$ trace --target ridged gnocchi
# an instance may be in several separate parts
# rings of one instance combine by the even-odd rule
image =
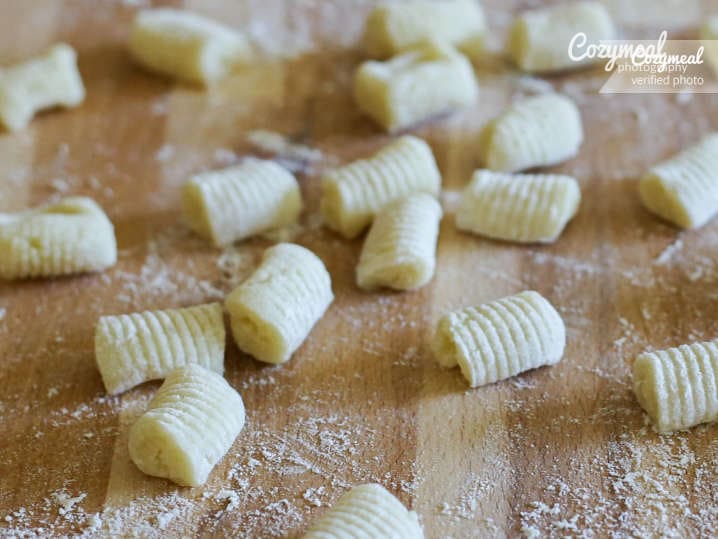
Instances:
[[[427,40],[441,41],[459,47],[467,43],[474,44],[482,39],[486,26],[483,12],[478,2],[474,0],[446,0],[439,2],[422,0],[398,3],[386,3],[375,7],[368,17],[363,34],[363,46],[368,55],[375,58],[387,58]]]
[[[583,130],[580,112],[574,103],[566,97],[558,94],[545,94],[523,100],[511,106],[483,129],[480,138],[480,154],[484,167],[494,171],[513,172],[535,167],[553,165],[574,157],[578,152],[583,140]]]
[[[26,127],[38,111],[59,106],[68,108],[77,106],[84,101],[85,91],[82,79],[77,66],[77,54],[71,46],[61,43],[55,45],[43,54],[27,61],[13,66],[0,68],[0,124],[10,131],[15,131]]]
[[[471,63],[451,46],[428,42],[416,46],[385,62],[368,61],[360,65],[354,77],[354,95],[358,108],[388,132],[394,132],[416,124],[442,113],[473,104],[478,98],[478,87]]]
[[[530,175],[497,173],[486,170],[477,170],[462,194],[459,208],[456,214],[456,224],[459,229],[496,239],[524,243],[552,243],[557,239],[567,224],[577,212],[580,204],[581,194],[578,182],[570,176],[550,174],[534,174]]]
[[[372,221],[377,212],[387,204],[412,192],[423,192],[437,196],[441,186],[441,176],[429,144],[421,139],[411,136],[402,136],[386,146],[369,158],[359,160],[328,172],[322,177],[322,196],[320,205],[325,224],[347,238],[354,238],[363,231]]]
[[[545,298],[535,291],[527,291],[473,307],[464,308],[445,314],[438,322],[432,344],[432,349],[437,360],[442,366],[449,367],[458,366],[471,387],[476,387],[493,383],[541,366],[556,364],[563,356],[566,340],[565,324],[558,312]]]
[[[423,539],[424,535],[415,512],[407,510],[398,499],[379,484],[365,484],[354,487],[339,498],[336,503],[309,528],[303,539],[348,539],[352,538],[373,539]]]
[[[0,214],[0,278],[9,280],[27,278],[59,276],[104,270],[114,265],[117,259],[117,246],[113,226],[100,206],[91,199],[84,197],[69,197],[54,203],[22,212],[9,214]]]
[[[377,215],[365,240],[356,273],[358,287],[371,290],[381,287],[387,287],[399,290],[409,290],[418,288],[428,283],[434,275],[436,263],[436,247],[442,210],[437,200],[426,193],[416,193],[387,205]]]
[[[695,145],[683,151],[674,157],[655,166],[640,180],[639,190],[641,199],[645,207],[662,218],[680,227],[688,229],[702,226],[718,212],[718,133],[710,133],[704,137]]]
[[[193,229],[200,235],[220,247],[256,234],[296,222],[302,210],[302,199],[298,183],[291,173],[274,162],[256,159],[252,159],[225,169],[195,175],[185,185],[183,191],[183,213]]]
[[[718,341],[714,341],[702,342],[641,354],[636,358],[633,368],[634,391],[639,402],[661,433],[688,428],[699,424],[718,420]]]
[[[197,364],[190,364],[170,372],[150,403],[147,410],[132,426],[129,433],[129,453],[132,460],[141,471],[149,475],[168,479],[182,486],[198,486],[204,484],[213,468],[227,452],[245,424],[245,408],[240,394],[228,384],[222,376]]]
[[[245,36],[232,28],[192,12],[170,8],[144,9],[136,15],[130,32],[129,50],[135,60],[149,70],[168,76],[195,83],[208,84],[225,77],[239,65],[247,61],[252,54]]]
[[[225,331],[221,303],[213,303],[178,309],[170,309],[101,317],[96,325],[95,336],[95,351],[96,361],[108,394],[118,394],[146,381],[164,378],[172,370],[188,364],[199,364],[220,374],[224,373]]]
[[[302,343],[334,299],[330,276],[321,260],[306,248],[291,243],[281,243],[266,250],[260,265],[249,278],[236,288],[226,299],[226,308],[229,314],[234,339],[241,350],[264,362],[276,364],[286,362]]]

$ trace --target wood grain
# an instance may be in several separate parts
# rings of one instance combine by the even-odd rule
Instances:
[[[534,530],[544,536],[710,536],[718,533],[716,426],[705,426],[671,436],[657,436],[646,423],[630,389],[629,367],[636,352],[718,336],[716,255],[718,222],[681,234],[641,209],[635,181],[646,168],[718,128],[718,101],[714,95],[696,95],[685,103],[671,95],[603,96],[596,93],[606,76],[598,69],[549,79],[553,86],[578,100],[587,136],[578,158],[550,170],[576,175],[584,194],[580,212],[556,244],[544,247],[510,245],[458,233],[450,213],[442,222],[436,279],[418,292],[367,294],[357,289],[353,276],[362,240],[346,241],[317,225],[320,171],[370,153],[389,140],[352,106],[349,81],[362,54],[353,47],[370,1],[201,0],[160,2],[195,9],[248,31],[268,51],[266,58],[209,91],[173,84],[132,65],[123,46],[136,2],[74,0],[0,1],[0,61],[21,60],[60,39],[76,45],[89,97],[79,109],[41,114],[25,132],[0,135],[0,211],[17,211],[65,194],[91,195],[106,209],[116,227],[120,251],[118,266],[101,275],[0,284],[0,458],[0,534],[264,537],[296,537],[351,484],[379,481],[420,514],[427,537],[513,537]],[[93,357],[93,326],[99,315],[193,304],[220,298],[253,269],[271,238],[254,239],[222,253],[196,239],[180,221],[178,189],[190,173],[220,166],[254,152],[245,139],[248,130],[270,129],[323,151],[324,159],[297,174],[308,206],[300,229],[287,237],[320,255],[332,275],[336,301],[289,364],[274,368],[257,363],[228,343],[227,378],[245,399],[249,423],[204,487],[186,490],[139,473],[127,456],[127,430],[158,386],[150,383],[116,398],[105,397]],[[569,328],[566,354],[560,365],[470,391],[457,370],[440,370],[427,347],[435,319],[447,309],[481,302],[535,288],[557,305]],[[466,183],[477,164],[476,137],[482,125],[525,90],[515,73],[498,61],[478,69],[482,92],[478,106],[428,123],[412,131],[430,141],[440,166],[448,199]],[[498,35],[520,3],[484,1],[492,28]],[[659,17],[661,8],[651,2],[651,28],[642,27],[612,2],[627,33],[635,26],[649,35],[676,20]],[[697,20],[677,29],[690,37]]]

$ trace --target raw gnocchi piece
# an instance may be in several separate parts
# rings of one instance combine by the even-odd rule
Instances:
[[[77,67],[77,56],[75,50],[69,45],[60,43],[52,47],[42,55],[16,65],[0,69],[0,122],[10,131],[15,131],[26,127],[36,113],[44,109],[55,107],[75,107],[84,101],[85,91],[81,77]]]
[[[225,331],[221,303],[212,303],[179,309],[170,309],[100,317],[95,332],[95,349],[96,361],[108,394],[118,394],[146,381],[165,378],[173,369],[190,364],[199,364],[220,374],[224,372]]]
[[[414,1],[379,5],[369,14],[364,31],[363,40],[365,50],[373,58],[387,58],[427,40],[435,40],[461,47],[463,43],[474,43],[482,38],[486,28],[483,12],[478,2],[474,0],[450,0],[441,2],[429,1]]]
[[[355,237],[372,222],[375,214],[388,203],[414,192],[424,192],[437,196],[441,185],[441,177],[431,149],[425,141],[412,136],[402,136],[383,148],[373,156],[359,160],[328,172],[323,176],[322,185],[321,213],[327,225],[347,238]]]
[[[370,290],[384,286],[400,290],[411,290],[425,285],[433,278],[436,262],[436,247],[442,210],[436,199],[426,193],[415,193],[404,199],[398,200],[388,205],[378,213],[365,240],[357,269],[357,282],[359,287]]]
[[[530,175],[497,173],[486,170],[478,170],[462,194],[459,208],[456,215],[456,224],[459,229],[501,240],[525,243],[552,243],[557,239],[570,219],[577,213],[581,198],[580,188],[577,181],[571,176],[547,174],[536,174]]]
[[[509,43],[509,53],[516,65],[522,70],[528,72],[550,72],[579,67],[595,62],[601,62],[600,58],[586,58],[580,61],[573,61],[569,55],[569,46],[573,37],[580,32],[586,34],[587,44],[597,44],[602,40],[614,39],[616,31],[612,20],[605,6],[598,2],[570,2],[526,11],[516,18],[510,32]]]
[[[165,478],[183,486],[198,486],[204,484],[213,468],[229,450],[245,423],[245,408],[240,394],[220,375],[197,364],[190,364],[169,373],[144,413],[131,428],[129,434],[129,451],[131,459],[140,470],[148,475]]]
[[[321,260],[306,248],[291,243],[281,243],[266,250],[260,265],[253,274],[227,297],[226,308],[230,316],[234,339],[241,350],[264,362],[276,364],[286,362],[302,343],[333,300],[330,276]]]
[[[648,414],[660,432],[667,432],[688,428],[699,424],[718,420],[718,341],[701,342],[642,354],[636,358],[633,368],[634,391],[640,404]]]
[[[718,133],[710,133],[695,145],[683,151],[674,157],[655,166],[641,179],[639,188],[641,199],[645,207],[662,218],[680,227],[688,229],[702,226],[718,212]]]
[[[559,314],[547,300],[535,291],[526,291],[516,295],[510,296],[474,307],[469,307],[445,314],[439,321],[432,344],[434,355],[442,366],[449,367],[458,366],[472,388],[496,382],[540,366],[556,364],[563,355],[566,338],[564,323]]]
[[[482,131],[480,138],[480,153],[485,168],[498,171],[513,172],[535,167],[557,164],[575,156],[583,140],[583,131],[580,113],[573,101],[559,94],[545,94],[523,100],[513,105],[486,126]]]
[[[384,62],[368,61],[360,65],[354,77],[354,96],[359,109],[390,133],[400,130],[452,109],[473,104],[478,97],[478,87],[472,66],[466,58],[450,46],[427,42]]]
[[[354,487],[342,495],[333,506],[308,529],[304,539],[348,539],[352,538],[373,539],[423,539],[424,535],[415,512],[407,510],[396,497],[379,484],[365,484]]]
[[[183,202],[184,213],[192,228],[200,235],[220,247],[262,232],[296,222],[302,209],[302,201],[298,183],[291,173],[272,161],[253,159],[226,169],[199,174],[193,177],[184,185]]]
[[[248,60],[251,53],[247,40],[242,34],[232,28],[192,12],[169,8],[160,8],[140,11],[135,18],[130,32],[129,49],[135,60],[146,68],[164,75],[195,83],[208,84],[225,77],[238,65]]]
[[[11,280],[25,278],[58,276],[103,270],[114,265],[117,259],[116,241],[112,224],[103,211],[92,199],[81,197],[68,197],[58,202],[22,212],[10,214],[0,214],[0,278]]]

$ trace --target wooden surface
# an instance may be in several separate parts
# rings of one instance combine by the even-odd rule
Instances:
[[[362,57],[352,46],[370,1],[173,1],[244,29],[272,55],[208,92],[175,84],[136,69],[123,47],[136,2],[76,0],[0,0],[0,62],[20,60],[61,39],[76,46],[88,96],[82,108],[43,114],[21,133],[0,135],[0,211],[17,211],[66,194],[93,196],[107,211],[116,227],[120,250],[118,266],[102,274],[0,285],[0,535],[62,534],[268,537],[297,536],[351,484],[379,481],[420,514],[428,538],[498,537],[537,533],[547,536],[715,536],[718,531],[718,426],[705,426],[671,436],[657,436],[648,425],[630,390],[629,366],[635,353],[718,336],[718,219],[696,231],[681,233],[652,217],[639,205],[635,181],[645,169],[718,127],[718,101],[713,94],[680,99],[673,95],[601,96],[596,93],[606,77],[599,69],[555,78],[549,82],[578,101],[587,133],[579,157],[552,170],[576,175],[584,192],[580,212],[555,245],[522,247],[490,241],[456,232],[450,212],[442,222],[436,279],[419,292],[368,294],[356,289],[353,274],[362,240],[346,242],[317,224],[320,170],[370,153],[388,140],[351,105],[350,74]],[[93,325],[99,315],[192,304],[221,298],[249,273],[272,238],[255,239],[220,253],[189,234],[178,214],[178,190],[189,173],[225,165],[253,152],[244,136],[255,128],[274,130],[322,151],[323,159],[298,173],[307,207],[301,227],[282,234],[319,254],[331,272],[336,301],[289,364],[274,368],[254,362],[228,342],[225,375],[245,400],[249,423],[203,488],[185,489],[142,475],[127,458],[127,430],[157,388],[151,383],[116,398],[106,398],[93,358]],[[566,355],[560,365],[469,391],[458,370],[441,370],[426,345],[435,320],[446,309],[482,302],[529,288],[539,290],[559,308],[569,329]],[[449,207],[477,164],[476,139],[479,128],[512,100],[526,94],[527,85],[499,61],[479,70],[481,97],[478,106],[413,130],[431,143],[444,177],[445,199]],[[698,12],[644,1],[612,3],[623,29],[653,38],[663,27],[693,36]],[[493,33],[500,34],[518,4],[485,1]]]

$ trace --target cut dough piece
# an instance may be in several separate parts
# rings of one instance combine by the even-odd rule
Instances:
[[[363,484],[355,487],[342,495],[332,507],[309,528],[303,539],[348,539],[352,538],[371,539],[423,539],[424,535],[415,512],[407,510],[398,499],[379,484]]]
[[[585,33],[588,44],[598,44],[602,40],[615,39],[615,27],[608,10],[599,2],[584,1],[580,2],[569,2],[527,11],[517,16],[510,32],[509,45],[509,53],[516,65],[523,71],[536,73],[552,72],[580,67],[603,60],[599,58],[586,58],[581,61],[573,61],[569,55],[569,45],[576,34]]]
[[[353,238],[362,232],[372,221],[376,213],[389,203],[413,192],[425,192],[437,197],[441,187],[441,176],[429,144],[421,139],[411,136],[403,136],[393,141],[371,157],[359,160],[328,172],[323,176],[322,187],[321,212],[327,226],[348,238]]]
[[[0,278],[7,279],[60,276],[88,272],[100,271],[115,265],[117,258],[117,249],[113,226],[100,206],[94,200],[84,197],[70,197],[48,205],[22,212],[10,214],[0,214]]]
[[[552,243],[557,239],[567,224],[578,211],[581,198],[580,188],[577,181],[571,176],[547,174],[536,174],[532,175],[495,173],[487,170],[478,170],[462,194],[460,205],[456,217],[456,224],[459,229],[496,239],[524,243]]]
[[[132,460],[143,473],[169,479],[182,486],[198,486],[204,484],[213,468],[227,452],[242,429],[245,421],[245,408],[241,397],[222,376],[194,363],[170,372],[150,403],[148,409],[131,428],[129,434],[129,453]]]
[[[77,54],[71,46],[62,43],[53,46],[42,55],[11,67],[0,68],[0,122],[11,132],[27,127],[35,114],[41,110],[59,106],[64,107],[75,107],[84,101],[85,91],[81,77],[77,67]]]
[[[513,105],[491,122],[483,129],[480,139],[480,152],[484,167],[494,171],[513,172],[535,167],[558,164],[575,156],[583,140],[583,132],[580,112],[574,103],[566,97],[558,94],[545,94],[523,100]]]
[[[369,61],[362,64],[357,70],[354,81],[354,96],[359,108],[387,131],[394,132],[456,108],[470,105],[476,102],[478,95],[478,86],[471,64],[465,57],[450,46],[429,42],[415,47],[385,62]]]
[[[170,371],[188,364],[199,364],[220,374],[224,373],[225,331],[221,303],[213,303],[178,309],[171,309],[102,317],[98,321],[95,333],[95,351],[96,359],[107,393],[118,394],[146,381],[164,378]]]
[[[641,179],[639,189],[642,202],[650,211],[680,227],[688,229],[702,226],[718,212],[718,133],[709,133],[699,142],[670,159],[655,166]]]
[[[634,390],[640,404],[648,414],[660,432],[668,432],[688,428],[699,424],[718,420],[718,341],[714,340],[641,354],[637,357],[633,369]]]
[[[372,58],[387,58],[427,40],[441,41],[459,47],[466,43],[476,44],[477,40],[481,40],[485,32],[486,26],[483,12],[477,0],[445,0],[440,2],[420,0],[379,5],[368,16],[363,37],[364,48]]]
[[[249,59],[251,54],[250,48],[244,36],[232,28],[188,11],[169,8],[141,10],[136,16],[132,26],[129,41],[129,49],[135,60],[149,70],[168,76],[199,84],[209,84],[228,75],[232,70]]]
[[[384,286],[399,290],[409,290],[421,287],[428,283],[433,277],[436,263],[436,247],[442,210],[436,199],[426,193],[416,193],[388,205],[377,215],[364,243],[357,269],[357,285],[363,289],[372,290]]]
[[[276,364],[286,362],[302,343],[333,300],[330,276],[321,260],[313,253],[304,247],[288,243],[282,243],[265,250],[262,262],[252,275],[227,297],[226,308],[230,316],[234,339],[241,350],[264,362]]]
[[[220,170],[195,175],[184,185],[183,202],[184,213],[192,228],[200,235],[220,247],[256,234],[297,222],[302,207],[302,199],[298,183],[291,173],[274,162],[255,159],[250,159],[239,165]]]
[[[445,314],[438,322],[432,346],[436,359],[442,366],[451,367],[458,365],[472,388],[493,383],[541,366],[556,364],[561,358],[565,349],[566,335],[564,323],[556,309],[536,291],[526,291],[514,296],[510,296],[474,307],[469,307]]]

